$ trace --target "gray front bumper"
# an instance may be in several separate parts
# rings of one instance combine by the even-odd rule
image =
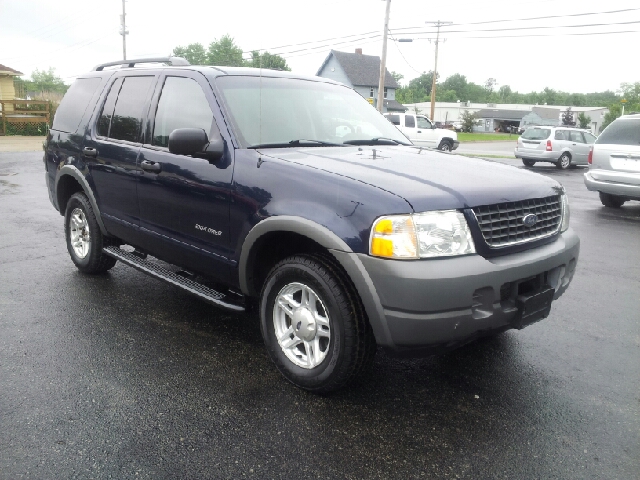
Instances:
[[[460,145],[460,141],[456,140],[454,140],[453,143],[452,150],[456,150],[459,146]]]
[[[511,322],[518,313],[514,301],[503,297],[505,288],[522,280],[546,273],[547,283],[556,290],[554,300],[562,295],[573,277],[579,252],[579,238],[570,228],[552,243],[519,253],[488,259],[475,255],[445,259],[409,261],[387,260],[360,254],[354,254],[362,267],[366,278],[358,279],[350,274],[362,298],[377,340],[381,346],[397,353],[430,353],[458,346],[486,333],[512,328]]]

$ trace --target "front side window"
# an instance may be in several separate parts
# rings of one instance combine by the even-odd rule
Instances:
[[[583,132],[583,134],[585,138],[587,144],[591,144],[595,143],[596,139],[596,137],[592,134],[587,132]]]
[[[169,136],[172,131],[179,128],[196,128],[203,129],[209,136],[213,120],[213,114],[202,88],[194,79],[182,77],[167,77],[162,90],[155,117],[152,144],[163,147],[168,147]]]
[[[582,133],[578,131],[569,131],[569,135],[570,141],[572,141],[578,143],[585,143],[585,142],[582,136]]]
[[[98,135],[120,140],[139,142],[140,131],[143,117],[143,111],[149,91],[153,84],[154,76],[134,76],[115,81],[110,91],[98,121]],[[113,103],[115,100],[115,107],[112,107]]]
[[[417,119],[417,124],[418,128],[427,129],[431,129],[432,125],[430,121],[425,117],[418,116]]]
[[[407,138],[360,95],[348,87],[321,82],[288,78],[241,76],[228,75],[215,80],[220,90],[235,133],[239,141],[246,148],[262,145],[295,145],[304,141],[318,145],[329,143],[344,144],[382,139],[388,139],[403,144],[408,144]]]

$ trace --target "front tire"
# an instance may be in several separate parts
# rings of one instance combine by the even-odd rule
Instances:
[[[527,167],[532,167],[534,166],[536,162],[532,160],[528,159],[522,159],[523,164]]]
[[[556,167],[559,169],[565,170],[569,168],[571,165],[571,155],[568,153],[563,153],[556,163]]]
[[[453,145],[451,141],[445,139],[441,141],[440,145],[438,146],[438,150],[445,152],[451,152],[452,150]]]
[[[367,321],[361,301],[347,276],[330,258],[318,255],[297,255],[282,260],[270,272],[262,290],[260,305],[261,331],[268,353],[281,374],[290,382],[303,389],[322,394],[339,389],[351,380],[372,362],[376,346],[371,328]]]
[[[602,204],[606,207],[611,208],[620,208],[626,201],[626,200],[618,196],[613,195],[601,192],[599,192],[599,196]]]
[[[73,262],[81,272],[89,274],[96,274],[105,272],[113,267],[117,263],[115,259],[104,254],[102,249],[105,244],[105,240],[100,229],[88,198],[82,191],[71,196],[66,207],[64,225],[67,248]]]

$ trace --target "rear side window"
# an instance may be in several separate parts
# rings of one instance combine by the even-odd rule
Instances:
[[[521,136],[521,138],[529,140],[543,140],[547,139],[550,135],[551,131],[550,129],[538,128],[528,128]]]
[[[595,143],[600,144],[636,145],[640,145],[640,119],[618,119],[608,126],[597,139]]]
[[[389,115],[386,117],[392,124],[396,125],[400,125],[400,119],[399,115]]]
[[[97,134],[109,138],[134,142],[139,142],[140,131],[144,112],[143,111],[149,91],[153,84],[154,76],[136,76],[116,80],[111,88],[98,121]]]
[[[168,147],[169,134],[174,130],[180,128],[199,128],[204,130],[209,136],[213,120],[213,114],[205,95],[199,84],[191,78],[177,77],[167,77],[163,87],[155,118],[152,144],[157,146]]]
[[[71,133],[75,133],[87,108],[90,101],[101,82],[101,78],[98,77],[94,78],[85,78],[77,79],[71,86],[64,97],[56,112],[52,128],[61,131]]]
[[[405,127],[414,128],[415,126],[415,120],[413,116],[405,116]]]
[[[557,130],[555,133],[554,139],[557,140],[569,140],[569,131],[565,130]]]

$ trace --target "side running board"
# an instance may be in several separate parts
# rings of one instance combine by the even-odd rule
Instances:
[[[178,287],[212,304],[232,311],[241,312],[245,310],[244,306],[226,300],[226,295],[194,281],[177,274],[165,268],[126,251],[116,246],[110,246],[103,248],[104,253],[144,273]]]

